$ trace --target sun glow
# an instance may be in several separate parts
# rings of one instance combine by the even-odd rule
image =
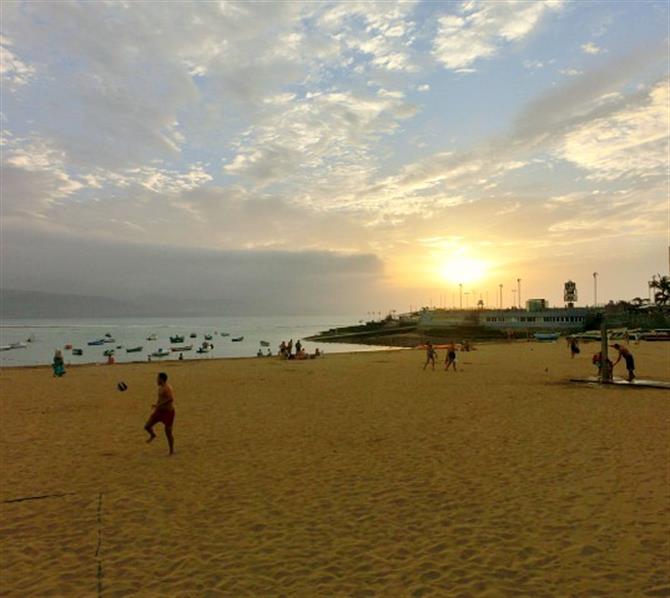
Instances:
[[[488,270],[488,266],[484,261],[463,255],[454,255],[456,256],[445,257],[443,262],[439,266],[439,271],[442,278],[451,283],[457,284],[460,283],[466,284],[476,282],[484,278]]]

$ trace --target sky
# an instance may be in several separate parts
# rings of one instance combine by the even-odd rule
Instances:
[[[384,313],[426,306],[473,306],[478,298],[493,307],[513,304],[520,278],[522,299],[543,298],[562,306],[564,281],[576,281],[581,305],[594,303],[596,271],[598,302],[648,296],[647,281],[656,273],[667,274],[669,237],[670,17],[668,2],[623,1],[307,2],[3,2],[1,3],[1,282],[3,288],[103,296],[145,302],[174,299],[175,305],[201,302],[223,313]]]

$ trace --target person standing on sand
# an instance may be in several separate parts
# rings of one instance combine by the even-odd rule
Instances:
[[[574,360],[575,355],[579,354],[580,352],[577,339],[570,337],[569,342],[569,346],[572,360],[573,358]]]
[[[158,395],[158,399],[155,405],[151,406],[155,409],[143,428],[149,433],[148,444],[157,437],[153,430],[153,426],[160,422],[164,423],[166,437],[168,442],[170,455],[174,454],[174,440],[172,430],[175,416],[174,403],[174,396],[172,387],[167,382],[168,377],[166,373],[162,372],[157,375]]]
[[[432,369],[435,370],[435,364],[436,352],[433,346],[431,341],[427,341],[426,346],[426,361],[423,368],[424,371],[430,362],[432,365]]]
[[[451,364],[455,373],[457,371],[456,364],[456,351],[454,343],[450,343],[447,349],[447,352],[445,360],[445,370],[446,372],[449,368]]]
[[[622,358],[622,356],[625,361],[627,370],[628,370],[628,381],[632,382],[635,377],[634,371],[635,369],[635,365],[633,356],[627,348],[616,343],[611,347],[616,348],[619,354],[617,359],[614,363],[612,367],[616,366]]]

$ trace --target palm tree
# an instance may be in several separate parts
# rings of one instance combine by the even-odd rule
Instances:
[[[655,289],[654,296],[654,303],[660,307],[664,307],[670,303],[670,277],[658,275],[658,279],[654,276],[649,284],[651,288]]]

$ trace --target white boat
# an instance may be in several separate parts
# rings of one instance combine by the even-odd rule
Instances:
[[[156,351],[152,352],[151,356],[156,357],[164,357],[170,355],[170,351],[169,351],[165,349],[161,348]]]
[[[2,350],[4,351],[8,351],[11,349],[27,349],[28,347],[28,343],[10,343],[7,345],[3,345]]]

